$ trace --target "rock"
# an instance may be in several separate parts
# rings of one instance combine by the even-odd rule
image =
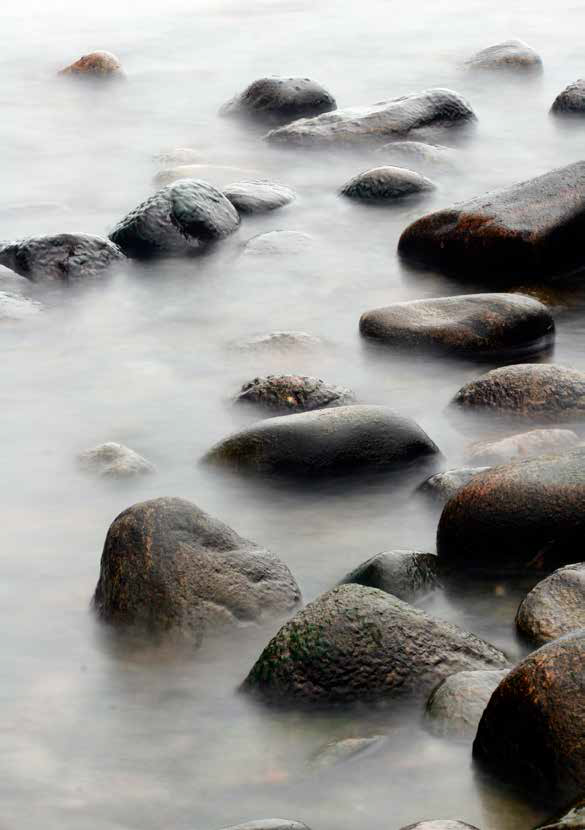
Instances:
[[[0,291],[0,321],[13,320],[23,320],[36,315],[42,310],[41,304],[35,301],[16,295],[2,291]]]
[[[153,158],[165,167],[171,167],[179,165],[193,165],[197,167],[202,167],[206,165],[200,164],[202,155],[201,151],[191,148],[176,148],[172,150],[156,154]],[[164,182],[165,185],[170,182]]]
[[[240,213],[252,214],[270,211],[283,207],[295,200],[295,192],[284,185],[260,179],[258,180],[244,180],[229,184],[223,188],[224,194]]]
[[[502,668],[508,664],[505,656],[492,646],[451,624],[430,616],[391,595],[373,588],[352,584],[339,587],[323,595],[300,611],[280,629],[264,650],[242,686],[268,702],[304,704],[327,704],[376,701],[405,695],[420,696],[425,694],[442,679],[456,671],[466,669]]]
[[[108,442],[80,453],[78,459],[80,465],[85,471],[93,473],[103,477],[126,478],[153,473],[157,470],[150,462],[128,447],[114,442]]]
[[[311,236],[302,232],[281,230],[276,230],[257,235],[248,240],[242,252],[246,255],[296,255],[304,252],[310,249],[313,244],[313,240]]]
[[[508,675],[508,670],[481,670],[458,672],[446,678],[432,692],[426,705],[426,718],[432,733],[442,736],[474,737],[483,712],[492,694],[499,684]]]
[[[465,125],[476,120],[473,110],[461,96],[449,89],[432,89],[404,96],[370,106],[341,109],[312,118],[303,119],[273,130],[267,134],[266,139],[269,143],[310,146],[339,145],[404,139],[434,128],[442,129]]]
[[[537,584],[528,594],[520,605],[516,618],[516,624],[519,631],[530,640],[540,645],[558,638],[575,630],[585,628],[585,564],[579,563],[562,567]]]
[[[390,142],[375,150],[377,154],[382,155],[390,162],[399,166],[405,166],[410,169],[451,168],[457,164],[457,151],[445,146],[409,140]]]
[[[473,56],[466,64],[472,69],[485,70],[503,70],[527,73],[542,73],[542,59],[535,50],[522,41],[513,39],[495,45],[482,50]]]
[[[581,797],[569,807],[563,810],[561,815],[555,816],[544,824],[539,826],[538,830],[585,830],[585,799]]]
[[[488,355],[502,355],[535,351],[549,346],[554,338],[554,321],[546,306],[534,299],[516,294],[474,294],[395,303],[389,306],[365,312],[360,319],[360,331],[362,335],[392,346],[431,349],[483,358]]]
[[[159,187],[174,183],[183,179],[200,179],[211,182],[215,187],[222,187],[237,178],[253,178],[258,175],[256,171],[225,165],[195,164],[182,164],[175,166],[167,167],[159,171],[154,178],[154,183]]]
[[[460,571],[480,568],[500,572],[518,568],[524,571],[543,569],[548,570],[573,562],[580,556],[581,542],[585,526],[585,448],[578,448],[563,454],[546,456],[492,468],[463,486],[447,503],[440,518],[437,537],[437,551],[444,564]]]
[[[322,339],[302,331],[275,331],[256,335],[234,342],[233,347],[243,351],[260,352],[281,352],[286,353],[293,350],[312,351],[322,348],[325,344]]]
[[[435,186],[430,180],[419,174],[401,167],[384,166],[371,169],[352,178],[341,190],[341,194],[350,198],[366,202],[377,203],[390,201],[407,196],[434,190]]]
[[[438,820],[426,820],[403,827],[402,830],[479,830],[476,827],[467,823],[456,820],[450,820],[440,819]]]
[[[576,115],[583,116],[585,113],[585,79],[580,79],[565,88],[556,98],[551,107],[551,113],[558,115]]]
[[[558,453],[575,448],[579,443],[579,439],[574,432],[564,429],[538,429],[514,435],[495,441],[478,442],[471,446],[467,453],[467,460],[474,464],[484,464],[492,466],[551,453]]]
[[[226,237],[237,229],[240,221],[237,211],[222,193],[206,182],[194,179],[186,179],[164,187],[133,210],[117,224],[109,236],[128,256],[140,258],[162,254],[179,254],[202,250],[211,243]]]
[[[106,622],[124,627],[137,627],[151,633],[168,633],[186,636],[198,646],[207,633],[227,625],[258,622],[264,617],[288,612],[300,601],[300,589],[286,565],[270,552],[243,538],[225,524],[210,516],[188,501],[177,498],[160,498],[136,504],[121,513],[110,526],[102,555],[100,574],[94,597],[94,604],[100,617]]]
[[[361,564],[341,580],[340,584],[357,584],[378,589],[393,595],[406,602],[410,602],[440,587],[437,556],[433,554],[406,550],[393,550],[380,553]]]
[[[463,410],[484,414],[506,416],[510,418],[559,423],[564,422],[575,423],[583,420],[585,416],[585,373],[553,364],[517,364],[491,370],[481,377],[464,385],[453,398],[452,405]]]
[[[315,771],[319,771],[333,767],[373,753],[389,741],[386,735],[376,735],[368,738],[349,738],[330,742],[316,753],[309,763],[310,768]]]
[[[554,799],[557,803],[581,796],[585,785],[585,745],[582,738],[585,728],[585,674],[582,669],[585,656],[585,633],[581,631],[549,643],[522,660],[499,685],[493,694],[482,716],[473,748],[474,758],[508,784],[523,785],[544,799]]]
[[[330,407],[343,406],[355,402],[355,395],[349,388],[327,384],[323,380],[313,377],[289,375],[257,377],[252,381],[243,385],[234,401],[239,404],[251,404],[272,414],[281,415],[293,412],[303,412]]]
[[[428,460],[438,452],[438,448],[415,422],[381,406],[354,405],[278,417],[257,423],[219,442],[205,456],[205,461],[241,472],[271,473],[289,475],[312,476],[387,471],[418,461]]]
[[[306,824],[296,821],[276,818],[274,819],[265,819],[255,820],[236,825],[225,828],[222,830],[309,830]]]
[[[106,79],[116,79],[123,78],[124,74],[121,63],[116,56],[109,52],[105,51],[95,51],[83,56],[73,63],[65,68],[60,70],[58,74],[79,77],[86,77]]]
[[[0,244],[0,264],[12,270],[16,273],[34,282],[39,282],[44,280],[70,282],[97,276],[117,262],[124,260],[122,252],[117,246],[108,240],[99,236],[84,234],[60,234],[52,236],[31,237],[16,241]]]
[[[453,469],[438,473],[430,477],[419,486],[419,491],[429,495],[438,502],[446,503],[459,489],[478,476],[490,469],[489,465],[484,467],[466,467]]]
[[[530,180],[424,216],[407,227],[400,237],[398,249],[403,257],[416,263],[454,273],[460,278],[476,283],[479,275],[487,276],[493,284],[518,284],[519,278],[527,277],[533,282],[545,277],[563,276],[582,269],[583,261],[581,244],[582,230],[585,225],[585,162],[578,162]]]
[[[291,78],[272,76],[256,80],[243,91],[220,108],[220,115],[246,117],[259,121],[283,124],[301,118],[316,116],[336,109],[335,99],[323,86],[307,78]]]

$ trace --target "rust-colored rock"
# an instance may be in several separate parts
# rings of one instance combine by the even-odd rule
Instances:
[[[83,56],[73,63],[65,68],[59,71],[59,75],[76,76],[81,76],[99,78],[121,78],[125,76],[120,62],[116,56],[109,52],[105,51],[94,51]]]
[[[242,386],[240,393],[235,398],[236,404],[253,406],[274,415],[281,415],[304,412],[331,407],[344,406],[355,402],[355,394],[348,388],[327,383],[319,378],[294,375],[269,375],[265,377],[258,377]]]
[[[585,564],[577,563],[559,569],[536,585],[528,594],[520,605],[516,618],[516,624],[519,631],[529,639],[540,645],[558,638],[573,631],[585,628]]]

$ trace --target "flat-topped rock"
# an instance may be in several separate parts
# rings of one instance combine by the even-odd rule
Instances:
[[[378,589],[391,594],[406,602],[412,602],[440,587],[440,579],[438,569],[438,556],[418,551],[400,550],[392,550],[377,554],[361,564],[342,579],[339,584],[358,584]]]
[[[242,92],[221,107],[219,115],[245,117],[262,122],[285,123],[301,118],[315,116],[336,109],[336,103],[331,93],[320,84],[308,78],[271,76],[256,80]]]
[[[360,201],[371,203],[379,203],[390,202],[403,197],[435,190],[435,185],[429,179],[413,171],[399,167],[385,166],[371,169],[356,176],[344,185],[340,192],[344,196]]]
[[[117,79],[125,77],[120,61],[115,55],[107,51],[94,51],[83,56],[73,63],[58,72],[60,75],[76,77],[84,77],[100,79]]]
[[[517,460],[521,460],[551,453],[558,453],[575,448],[580,442],[578,437],[573,431],[565,429],[537,429],[503,438],[499,440],[478,442],[472,445],[466,452],[466,458],[469,463],[491,465],[504,464]]]
[[[503,70],[518,73],[542,73],[542,60],[539,54],[531,47],[521,40],[512,39],[489,47],[480,51],[467,61],[467,66],[474,70]]]
[[[585,116],[585,79],[580,79],[569,85],[557,96],[552,105],[551,112],[556,115],[566,115]]]
[[[100,236],[85,234],[59,234],[27,238],[0,244],[0,264],[12,270],[16,273],[34,282],[49,281],[72,282],[97,276],[116,264],[124,260],[124,255],[117,245]]]
[[[528,594],[520,605],[516,618],[517,628],[526,638],[539,645],[556,639],[578,629],[585,629],[585,564],[579,563],[562,567],[537,584]]]
[[[277,183],[262,179],[251,179],[230,183],[223,188],[223,193],[240,213],[253,214],[271,211],[285,206],[295,200],[295,194],[292,189]]]
[[[440,683],[432,692],[426,706],[426,722],[432,732],[437,735],[455,737],[474,737],[483,713],[493,693],[499,684],[508,675],[508,669],[494,670],[464,671],[453,674]]]
[[[319,378],[295,375],[270,375],[265,377],[259,377],[243,385],[235,400],[238,405],[252,405],[271,414],[279,415],[347,405],[356,402],[355,394],[348,388],[327,383]]]

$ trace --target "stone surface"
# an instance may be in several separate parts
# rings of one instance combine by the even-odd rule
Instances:
[[[296,198],[293,190],[283,185],[263,179],[252,179],[250,180],[243,180],[226,185],[223,189],[223,193],[240,213],[252,214],[270,211],[283,207],[292,202]]]
[[[108,623],[123,627],[135,627],[152,634],[174,634],[187,637],[198,645],[207,633],[231,625],[261,621],[264,616],[277,615],[290,611],[300,600],[300,589],[286,565],[270,552],[243,538],[222,522],[210,516],[188,501],[177,498],[160,498],[136,504],[121,513],[110,526],[103,550],[99,579],[94,596],[94,605],[100,617]]]
[[[438,473],[430,477],[419,486],[419,491],[430,496],[438,502],[446,503],[459,489],[478,476],[490,469],[489,465],[482,467],[470,467],[456,468]]]
[[[440,680],[456,671],[466,669],[502,668],[508,665],[505,656],[491,645],[449,623],[430,616],[387,593],[350,583],[337,588],[316,599],[285,624],[266,647],[244,682],[244,688],[268,702],[299,704],[330,704],[389,699],[404,695],[418,697],[427,694]]]
[[[553,103],[551,108],[551,112],[556,115],[574,115],[581,116],[585,115],[585,79],[580,79],[565,88],[557,97]]]
[[[223,828],[223,830],[310,830],[305,824],[297,821],[275,818],[271,819],[262,819],[250,821],[244,823]]]
[[[146,459],[128,447],[114,442],[107,442],[79,454],[78,461],[83,470],[103,477],[126,478],[149,474],[156,472],[156,468]]]
[[[347,405],[355,402],[355,394],[348,388],[325,383],[323,380],[313,377],[293,375],[270,375],[265,377],[259,377],[244,385],[235,399],[236,404],[249,404],[273,414],[280,415],[296,412],[305,412],[317,409]]]
[[[428,726],[435,735],[456,737],[474,737],[482,715],[492,694],[499,684],[508,675],[508,670],[481,670],[458,672],[445,679],[432,692],[426,705],[426,718]]]
[[[562,567],[537,584],[528,594],[519,607],[516,619],[517,628],[525,637],[539,645],[556,639],[576,630],[585,628],[585,564],[579,563]]]
[[[38,314],[42,309],[42,305],[37,302],[21,296],[2,291],[0,291],[0,321],[5,321],[10,320],[15,321],[27,319]]]
[[[416,263],[454,273],[461,279],[477,283],[479,274],[489,278],[491,284],[518,284],[519,277],[529,279],[533,282],[545,277],[564,276],[581,270],[585,265],[581,247],[582,232],[585,227],[585,162],[577,162],[525,182],[492,192],[463,203],[424,216],[406,228],[399,240],[399,252],[403,257]]]
[[[303,331],[283,330],[254,335],[234,342],[233,347],[243,351],[285,353],[296,350],[311,351],[318,350],[324,346],[325,342],[320,338]]]
[[[534,457],[541,455],[566,451],[574,448],[580,443],[578,437],[573,431],[564,429],[537,429],[503,438],[499,440],[478,442],[472,445],[466,453],[467,460],[473,464],[485,464],[491,466]]]
[[[393,595],[406,602],[411,602],[441,586],[438,571],[438,557],[433,554],[407,550],[392,550],[387,552],[380,553],[364,562],[342,579],[340,584],[357,584],[378,589]]]
[[[205,461],[237,471],[307,476],[386,472],[418,461],[431,460],[438,452],[436,445],[415,422],[385,407],[377,406],[355,405],[271,418],[253,425],[219,442],[205,456]]]
[[[315,771],[321,771],[374,753],[388,742],[388,737],[384,735],[378,735],[366,738],[348,738],[331,742],[319,750],[309,762],[310,768]]]
[[[52,281],[71,282],[97,276],[124,258],[120,248],[107,239],[97,236],[85,234],[60,234],[35,237],[0,244],[0,264],[35,282],[46,280]]]
[[[392,346],[411,348],[435,349],[470,356],[500,355],[535,351],[550,346],[554,336],[554,321],[546,306],[534,299],[518,294],[474,294],[403,302],[365,312],[360,319],[360,331],[362,335]]]
[[[128,256],[140,258],[163,254],[182,254],[201,250],[211,243],[225,238],[236,230],[240,221],[237,211],[223,194],[205,181],[194,179],[185,179],[164,187],[133,210],[118,223],[109,236]]]
[[[244,255],[264,256],[265,255],[297,255],[310,250],[314,242],[312,237],[305,233],[297,231],[275,230],[257,235],[248,240],[243,251]]]
[[[247,117],[259,121],[283,124],[301,118],[315,116],[336,109],[336,102],[332,95],[320,84],[307,78],[270,76],[256,80],[243,91],[220,108],[220,115]]]
[[[201,164],[202,151],[192,148],[177,148],[170,150],[161,152],[155,155],[155,160],[165,167],[170,167],[186,165],[196,165],[205,166]],[[170,182],[164,182],[165,185]]]
[[[426,820],[403,827],[402,830],[479,830],[474,826],[458,820],[451,820],[439,819],[437,820]]]
[[[393,164],[415,170],[421,169],[452,168],[457,164],[457,151],[449,147],[417,141],[406,141],[390,142],[385,144],[376,150],[377,154],[383,157]]]
[[[475,70],[505,70],[513,72],[532,73],[542,73],[542,60],[540,56],[532,47],[520,40],[512,39],[489,47],[478,52],[467,63],[468,67]]]
[[[346,183],[341,190],[341,194],[349,198],[370,203],[382,203],[395,200],[404,197],[434,190],[435,186],[429,179],[415,172],[401,167],[384,166],[371,169],[359,174]]]
[[[108,79],[124,77],[124,73],[120,62],[116,56],[109,52],[105,51],[94,51],[83,56],[76,61],[58,72],[60,75]]]
[[[312,118],[302,119],[269,132],[266,137],[269,143],[291,145],[316,146],[339,145],[404,139],[426,133],[430,129],[458,127],[474,121],[475,116],[469,104],[457,93],[447,89],[436,88],[368,106],[341,109]]]
[[[585,830],[585,798],[580,797],[568,808],[563,809],[562,813],[552,818],[544,824],[540,825],[536,830]]]

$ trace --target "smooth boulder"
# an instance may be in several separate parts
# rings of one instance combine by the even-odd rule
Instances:
[[[519,607],[516,618],[516,626],[521,633],[531,641],[540,645],[558,638],[578,629],[585,629],[585,563],[576,563],[559,569],[536,585],[526,596]]]
[[[537,429],[522,433],[509,436],[499,440],[478,442],[472,445],[466,452],[466,460],[472,464],[485,464],[491,466],[518,461],[546,454],[557,453],[573,449],[580,443],[578,436],[573,431],[565,429]]]
[[[557,115],[570,115],[581,116],[585,115],[585,79],[580,79],[565,88],[556,98],[553,103],[551,109],[551,113]]]
[[[378,701],[404,696],[420,697],[428,693],[440,680],[456,671],[467,669],[504,668],[507,664],[506,657],[491,645],[445,621],[435,618],[382,591],[353,584],[338,587],[315,600],[284,625],[266,647],[243,684],[243,688],[267,702],[286,704],[335,704]]]
[[[341,194],[352,199],[369,203],[379,203],[392,202],[397,199],[434,190],[435,186],[432,181],[417,173],[402,167],[384,166],[374,168],[359,174],[346,183],[341,190]]]
[[[295,200],[295,194],[293,190],[283,185],[266,180],[258,179],[251,179],[230,183],[223,188],[223,193],[240,213],[247,214],[253,214],[271,211],[285,206]]]
[[[61,75],[86,78],[113,79],[123,78],[124,74],[121,63],[117,57],[111,53],[106,51],[94,51],[83,56],[73,63],[58,72]]]
[[[130,448],[115,442],[108,442],[78,454],[78,463],[84,471],[108,478],[128,478],[155,473],[156,469],[153,464]]]
[[[103,621],[121,627],[134,627],[151,634],[164,634],[184,636],[199,645],[207,633],[224,627],[261,621],[266,616],[280,615],[293,609],[300,599],[299,587],[286,565],[272,553],[239,535],[224,523],[210,516],[193,504],[181,498],[159,498],[133,505],[118,516],[109,528],[102,555],[100,573],[94,597],[94,606]]]
[[[419,551],[401,550],[392,550],[377,554],[361,564],[342,579],[339,584],[357,584],[378,589],[393,595],[406,602],[412,602],[441,586],[438,570],[438,559],[436,555]]]
[[[452,737],[474,737],[483,713],[493,693],[501,681],[507,676],[509,670],[481,670],[458,672],[448,677],[433,690],[426,705],[426,721],[429,728],[434,734]]]
[[[102,237],[88,234],[61,234],[52,236],[31,237],[17,241],[0,244],[0,264],[12,270],[16,273],[34,282],[49,281],[72,282],[97,276],[124,259],[124,255],[117,245]]]
[[[271,76],[259,79],[250,84],[245,90],[226,103],[220,110],[220,115],[246,117],[257,121],[283,124],[297,119],[315,116],[336,109],[336,101],[329,91],[320,84],[308,78]]]
[[[475,54],[467,63],[469,68],[475,70],[504,70],[517,73],[542,73],[542,60],[539,54],[531,47],[523,41],[516,39],[512,39],[486,48]]]
[[[240,392],[235,399],[235,403],[251,405],[272,414],[279,415],[347,405],[355,402],[355,394],[349,388],[333,385],[315,377],[292,375],[269,375],[265,377],[259,377],[243,385]]]
[[[446,503],[456,492],[473,479],[490,469],[489,465],[482,467],[469,467],[457,468],[437,473],[425,480],[418,488],[419,492],[423,493],[427,495],[437,502]]]

